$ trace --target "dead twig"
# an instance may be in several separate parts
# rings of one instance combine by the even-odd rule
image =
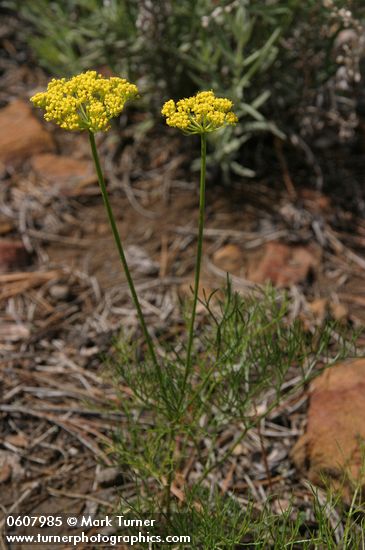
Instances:
[[[290,199],[293,200],[297,198],[297,193],[290,175],[287,163],[285,157],[283,153],[283,141],[275,135],[274,140],[274,147],[279,161],[283,176],[283,180],[288,193]]]
[[[100,505],[112,509],[116,508],[114,504],[103,500],[93,496],[84,494],[71,492],[62,490],[55,489],[51,487],[47,487],[48,493],[55,496],[62,496],[73,499],[78,499],[95,502]]]

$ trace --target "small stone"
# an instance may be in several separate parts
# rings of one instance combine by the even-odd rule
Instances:
[[[234,448],[232,452],[233,456],[239,456],[243,454],[245,454],[245,448],[242,444],[238,443]]]
[[[348,318],[349,312],[348,308],[346,305],[339,303],[331,303],[330,306],[330,310],[333,317],[336,321],[342,321]]]
[[[311,312],[312,313],[314,318],[321,322],[325,319],[327,313],[328,303],[326,298],[319,298],[314,300],[308,304]]]
[[[60,284],[56,284],[52,286],[51,286],[49,290],[49,293],[51,297],[57,300],[66,300],[70,295],[70,290],[68,286]]]

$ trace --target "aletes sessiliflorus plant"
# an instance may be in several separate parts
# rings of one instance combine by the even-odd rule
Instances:
[[[307,380],[318,358],[328,349],[329,331],[323,330],[314,340],[304,333],[299,322],[287,323],[288,302],[270,289],[258,297],[244,298],[233,292],[229,283],[223,300],[217,299],[213,305],[212,296],[202,298],[198,296],[200,276],[204,227],[207,135],[237,122],[230,99],[216,97],[212,91],[199,92],[195,96],[165,103],[162,112],[168,125],[186,134],[200,137],[201,157],[199,220],[193,299],[185,334],[157,347],[148,329],[137,292],[128,265],[107,190],[95,142],[95,133],[109,130],[111,120],[122,112],[126,102],[138,96],[137,86],[119,77],[104,78],[92,70],[69,79],[52,79],[45,92],[38,93],[30,99],[34,105],[45,110],[45,120],[54,122],[67,131],[87,131],[101,192],[112,232],[140,323],[147,349],[143,355],[137,341],[129,342],[124,338],[117,339],[110,361],[119,397],[118,405],[125,414],[111,452],[123,469],[127,481],[133,481],[134,489],[127,497],[122,488],[120,512],[159,513],[165,518],[170,531],[194,533],[193,547],[205,549],[235,549],[249,531],[252,520],[249,510],[242,510],[221,494],[214,473],[225,468],[230,459],[239,453],[241,443],[249,430],[256,427],[267,414],[279,403],[285,382],[286,397],[294,387],[287,380],[292,368],[296,368],[294,380],[298,380],[298,372],[302,373],[302,380]],[[199,346],[196,336],[196,313],[199,300],[203,302],[207,313],[205,322],[199,330]],[[258,414],[257,401],[263,399],[265,405]]]

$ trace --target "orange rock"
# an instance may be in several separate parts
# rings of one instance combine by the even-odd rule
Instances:
[[[29,264],[29,254],[26,250],[24,246],[22,241],[18,240],[12,240],[0,239],[0,272],[15,270],[23,268]]]
[[[52,138],[43,125],[37,119],[33,114],[31,106],[21,100],[17,100],[0,110],[0,162],[7,164],[26,159],[36,153],[53,150],[54,146]]]
[[[319,260],[319,252],[314,247],[296,246],[291,246],[277,242],[270,242],[265,245],[262,257],[256,264],[249,267],[248,274],[248,279],[254,282],[261,284],[270,281],[274,284],[280,287],[303,282],[314,269],[318,266]]]
[[[242,266],[243,258],[242,250],[238,246],[234,244],[227,244],[216,251],[213,256],[213,260],[216,265],[221,269],[227,272],[232,272],[239,271]]]
[[[91,162],[70,157],[63,156],[50,153],[45,153],[34,156],[31,160],[31,166],[38,176],[51,183],[77,183],[85,179],[89,180],[91,176],[95,180]]]
[[[343,495],[346,500],[351,499],[351,490],[352,480],[358,481],[365,488],[365,477],[362,468],[362,450],[365,440],[365,358],[349,360],[329,368],[312,382],[310,389],[310,398],[306,433],[299,439],[292,451],[292,457],[297,468],[314,484],[322,485],[324,477],[331,482],[332,486],[343,490]]]

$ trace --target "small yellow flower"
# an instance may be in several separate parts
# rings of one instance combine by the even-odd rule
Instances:
[[[231,110],[234,104],[229,99],[216,97],[212,91],[205,91],[198,93],[194,96],[176,101],[170,100],[165,103],[161,111],[162,115],[166,117],[166,123],[170,126],[178,128],[187,134],[201,134],[211,132],[227,125],[236,124],[238,120],[235,114]]]
[[[52,79],[49,83],[46,91],[34,95],[31,99],[34,105],[45,110],[45,120],[54,122],[64,129],[71,130],[88,130],[94,133],[101,131],[107,131],[110,127],[110,120],[121,113],[127,100],[136,97],[138,93],[137,87],[126,80],[116,77],[104,78],[95,71],[88,71],[68,79]]]

